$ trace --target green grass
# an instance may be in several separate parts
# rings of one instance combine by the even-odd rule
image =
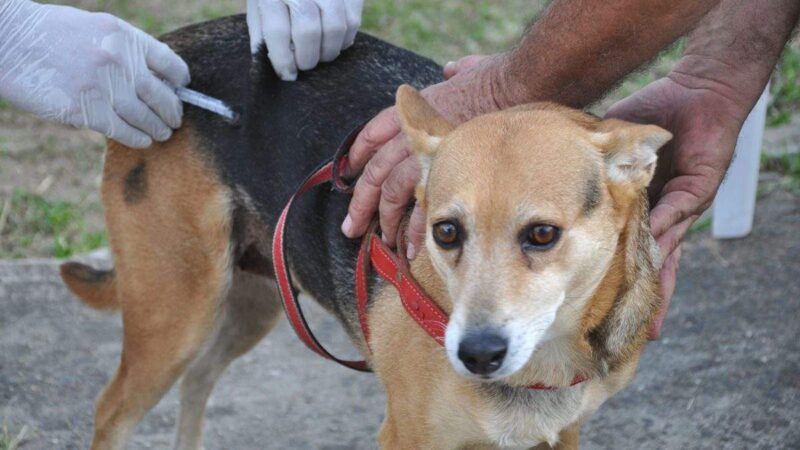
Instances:
[[[800,48],[796,48],[788,45],[784,50],[777,69],[773,74],[771,81],[770,93],[772,97],[768,107],[768,117],[767,122],[769,126],[778,126],[789,122],[792,115],[800,110]]]
[[[497,52],[508,48],[518,41],[528,23],[547,3],[541,0],[512,0],[501,2],[486,0],[463,1],[459,0],[367,0],[364,5],[362,30],[430,57],[441,64],[471,54]]]
[[[702,217],[696,221],[692,224],[688,231],[689,234],[703,232],[710,230],[712,223],[712,218],[709,216],[705,217]]]
[[[28,426],[23,426],[19,431],[11,432],[5,422],[0,429],[0,450],[15,450],[19,449],[21,444],[23,443],[28,432]]]
[[[791,154],[787,152],[779,156],[770,157],[766,155],[762,154],[761,161],[761,170],[766,171],[775,172],[782,175],[778,182],[764,188],[760,193],[762,195],[772,191],[778,188],[786,189],[796,193],[800,193],[800,153]]]
[[[24,257],[29,248],[45,246],[50,256],[65,258],[74,254],[94,250],[107,244],[104,232],[87,230],[82,216],[85,212],[85,207],[78,203],[48,199],[42,196],[25,190],[17,189],[7,199],[0,199],[0,257]]]

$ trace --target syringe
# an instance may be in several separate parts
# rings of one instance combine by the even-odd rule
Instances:
[[[239,114],[228,106],[225,102],[221,100],[191,89],[183,87],[177,87],[175,90],[177,97],[184,102],[219,115],[226,119],[230,123],[236,125],[239,119]]]

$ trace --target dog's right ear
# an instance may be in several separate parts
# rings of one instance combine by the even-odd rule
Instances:
[[[396,97],[396,104],[401,123],[401,128],[409,140],[413,151],[419,162],[422,174],[419,184],[424,187],[433,158],[443,138],[455,128],[435,110],[422,96],[417,90],[406,84],[399,86]]]

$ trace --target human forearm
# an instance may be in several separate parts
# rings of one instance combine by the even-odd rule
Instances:
[[[723,0],[718,7],[708,14],[691,34],[683,57],[675,66],[669,76],[674,82],[691,89],[706,89],[714,92],[721,100],[716,106],[728,110],[742,121],[759,97],[800,15],[800,3],[795,0]]]
[[[693,28],[719,1],[715,0],[683,0],[671,2],[660,0],[610,0],[596,3],[579,0],[555,0],[532,26],[516,48],[506,54],[503,62],[495,67],[492,91],[498,106],[502,108],[517,104],[540,100],[551,100],[577,107],[583,106],[597,99],[623,77],[649,60],[679,37]]]

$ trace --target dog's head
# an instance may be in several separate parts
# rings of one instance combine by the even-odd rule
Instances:
[[[625,235],[629,223],[641,221],[643,193],[654,172],[657,151],[672,135],[659,127],[612,120],[601,121],[579,111],[550,104],[535,104],[480,116],[454,128],[412,88],[404,85],[398,91],[397,106],[404,131],[420,163],[422,174],[416,195],[427,211],[426,250],[436,271],[444,281],[453,306],[445,341],[448,357],[455,369],[465,376],[488,380],[505,378],[525,367],[536,349],[549,340],[577,335],[589,336],[611,312],[620,292],[612,292],[608,301],[596,301],[601,284],[621,284],[607,278],[626,278]],[[619,275],[609,274],[615,260],[619,260]]]

